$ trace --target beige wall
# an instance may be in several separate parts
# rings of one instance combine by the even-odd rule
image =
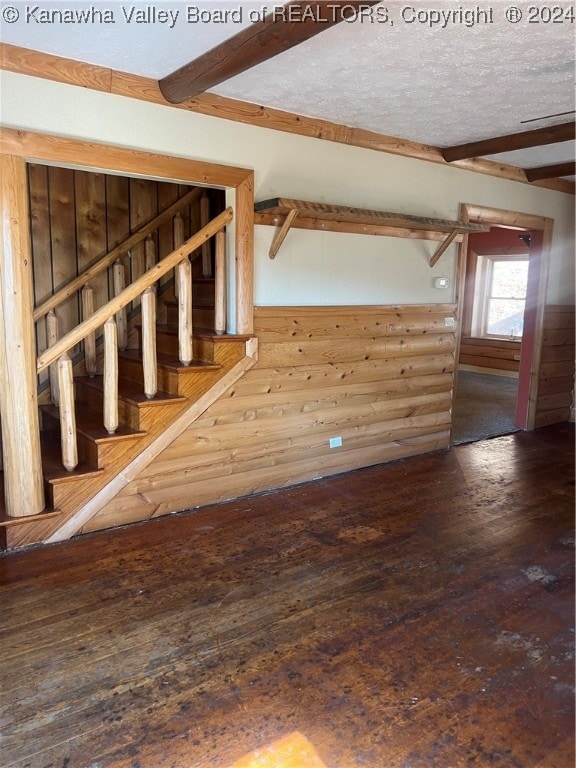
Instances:
[[[278,195],[442,218],[457,218],[460,201],[552,217],[555,225],[547,298],[548,304],[566,304],[574,301],[574,198],[569,195],[439,165],[189,113],[185,111],[10,73],[2,72],[0,118],[3,125],[251,168],[255,170],[256,197],[257,201]],[[256,305],[323,304],[375,304],[445,302],[453,300],[453,279],[448,290],[433,289],[433,278],[441,275],[453,278],[456,249],[451,246],[432,271],[427,264],[435,244],[428,242],[292,230],[275,262],[266,256],[274,232],[272,227],[257,227],[255,297]]]

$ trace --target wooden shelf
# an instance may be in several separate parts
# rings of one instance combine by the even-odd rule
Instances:
[[[460,242],[465,232],[489,232],[489,226],[456,221],[424,217],[299,200],[283,198],[275,198],[255,204],[255,224],[280,226],[280,230],[272,243],[269,254],[270,258],[275,258],[291,227],[314,230],[432,240],[441,242],[430,260],[431,268],[452,242]]]

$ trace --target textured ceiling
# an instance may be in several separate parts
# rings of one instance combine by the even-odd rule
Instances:
[[[518,23],[507,22],[505,13],[510,3],[495,0],[490,4],[445,1],[405,3],[394,0],[373,8],[372,17],[336,25],[310,40],[212,89],[218,94],[304,115],[442,147],[543,127],[573,119],[573,115],[525,123],[542,116],[574,110],[574,26],[566,15],[562,23],[528,23],[530,2],[514,2],[524,15]],[[18,22],[2,25],[2,41],[154,78],[162,77],[247,26],[265,4],[258,2],[195,2],[117,3],[103,2],[53,2],[39,4],[41,9],[77,10],[93,8],[114,18],[115,23],[101,23],[97,13],[92,24],[39,23],[40,14],[29,14],[34,5],[23,2],[10,2],[21,13]],[[498,156],[493,159],[524,167],[574,160],[574,143],[560,145]],[[455,12],[452,24],[430,26],[431,11]],[[169,20],[163,24],[158,17],[136,23],[137,12],[165,11]],[[224,11],[235,12],[228,23],[217,23]],[[551,4],[566,10],[573,4],[561,1]],[[493,23],[477,23],[476,8],[485,11],[479,18]]]

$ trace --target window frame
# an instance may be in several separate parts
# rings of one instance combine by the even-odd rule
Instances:
[[[529,263],[529,251],[524,251],[520,253],[513,253],[499,252],[476,254],[476,264],[472,295],[472,306],[470,335],[474,338],[483,339],[492,339],[501,341],[520,342],[523,334],[513,335],[488,333],[488,316],[490,301],[495,298],[492,294],[494,267],[495,263],[500,262],[525,261]],[[528,288],[528,277],[525,296],[512,299],[524,302],[524,312],[526,307]]]

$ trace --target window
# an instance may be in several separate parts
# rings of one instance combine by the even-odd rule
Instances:
[[[472,336],[518,340],[522,337],[527,286],[529,261],[526,255],[519,256],[492,255],[488,256],[478,256],[472,320]]]

